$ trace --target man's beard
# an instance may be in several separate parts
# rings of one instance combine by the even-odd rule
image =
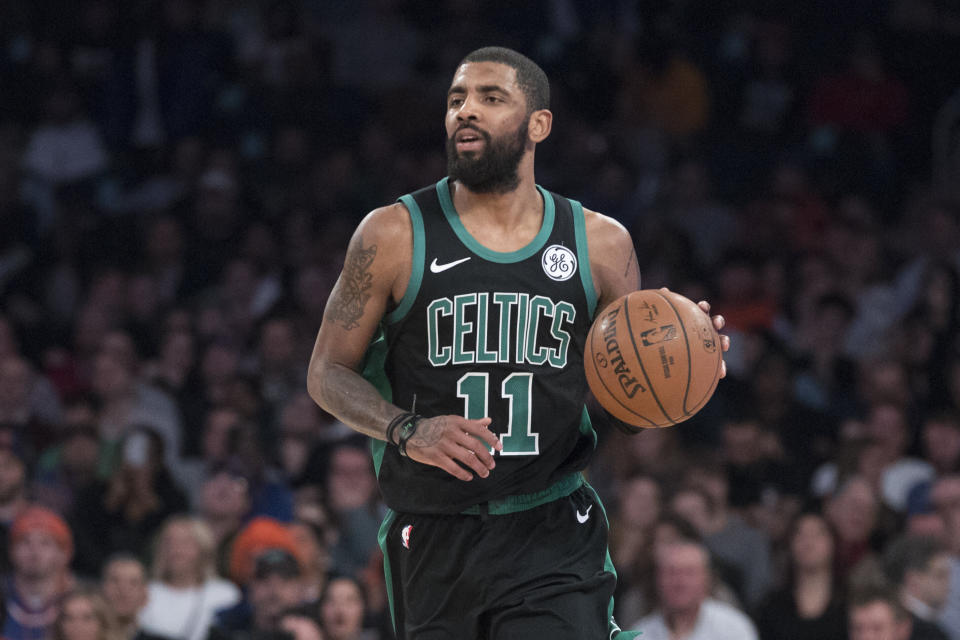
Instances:
[[[525,122],[512,137],[508,134],[495,140],[487,132],[471,127],[467,127],[482,137],[485,143],[484,148],[478,155],[473,152],[459,154],[456,147],[456,135],[448,138],[446,144],[449,177],[462,183],[472,191],[479,193],[505,193],[515,190],[519,184],[518,168],[525,151],[529,126]]]

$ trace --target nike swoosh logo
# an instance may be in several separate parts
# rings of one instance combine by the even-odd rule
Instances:
[[[587,522],[590,516],[590,511],[593,505],[590,505],[584,514],[581,514],[578,509],[576,513],[577,521],[581,524]]]
[[[440,273],[458,265],[471,259],[469,256],[464,258],[451,262],[443,264],[438,264],[436,258],[434,258],[430,265],[430,271],[433,273]]]

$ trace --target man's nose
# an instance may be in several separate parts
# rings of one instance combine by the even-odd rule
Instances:
[[[475,120],[478,118],[477,103],[475,99],[467,95],[464,99],[457,114],[458,121]]]

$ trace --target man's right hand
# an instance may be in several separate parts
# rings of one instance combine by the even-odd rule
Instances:
[[[457,478],[466,481],[473,480],[473,473],[483,478],[488,477],[490,472],[495,466],[495,461],[489,449],[502,450],[501,441],[487,428],[491,422],[490,418],[471,420],[452,415],[445,415],[421,420],[415,433],[406,443],[407,456],[420,463],[438,467]]]

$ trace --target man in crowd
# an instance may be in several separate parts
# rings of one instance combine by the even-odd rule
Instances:
[[[232,637],[233,633],[246,629],[256,632],[266,633],[282,631],[281,624],[284,613],[291,608],[303,604],[306,591],[302,569],[297,559],[289,550],[279,547],[273,547],[261,551],[255,560],[253,573],[249,582],[246,600],[236,606],[221,613],[211,630],[210,638],[214,640]]]
[[[879,587],[870,587],[855,592],[851,599],[849,610],[849,640],[909,640],[912,627],[909,613],[904,609],[895,593]]]
[[[102,573],[102,590],[117,627],[119,640],[159,640],[159,636],[149,634],[140,629],[138,615],[148,601],[148,580],[146,567],[137,557],[128,553],[119,553],[110,557],[104,565]]]
[[[14,521],[10,531],[9,551],[13,570],[4,587],[3,607],[6,616],[0,636],[8,640],[32,640],[43,637],[51,630],[58,613],[62,597],[74,587],[75,580],[68,567],[73,554],[73,541],[71,532],[65,521],[53,512],[42,507],[32,506],[23,511]]]
[[[906,536],[896,540],[887,547],[884,556],[884,568],[889,578],[899,593],[901,603],[910,614],[913,628],[910,640],[948,640],[948,636],[937,623],[937,617],[945,604],[950,588],[951,566],[950,557],[946,550],[936,539],[919,536]]]
[[[692,540],[679,540],[663,546],[656,555],[655,564],[658,607],[653,613],[631,626],[641,631],[645,640],[671,640],[677,638],[688,640],[757,640],[758,636],[753,624],[747,616],[732,606],[710,598],[711,573],[709,552],[703,544]]]

